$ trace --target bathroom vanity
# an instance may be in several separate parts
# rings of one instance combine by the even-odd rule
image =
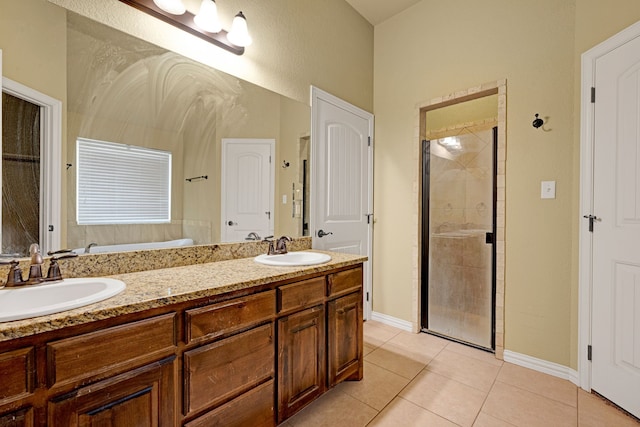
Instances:
[[[0,324],[0,426],[67,426],[71,425],[156,426],[273,426],[282,422],[342,380],[361,380],[363,373],[362,263],[365,257],[332,253],[332,261],[322,265],[302,267],[275,267],[259,265],[249,258],[114,275],[128,285],[122,294],[93,305],[53,315]]]

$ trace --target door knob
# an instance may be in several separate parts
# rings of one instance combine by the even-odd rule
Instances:
[[[326,232],[321,229],[317,232],[317,236],[320,238],[321,238],[328,235],[332,235],[334,233],[330,232]]]
[[[230,220],[231,221],[228,221],[227,225],[230,226],[238,225],[237,224],[237,223]]]

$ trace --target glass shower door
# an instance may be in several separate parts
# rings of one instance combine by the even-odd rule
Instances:
[[[495,129],[477,130],[466,129],[458,134],[426,142],[428,146],[428,216],[427,327],[428,331],[485,348],[493,348],[494,308],[494,216],[495,158]]]

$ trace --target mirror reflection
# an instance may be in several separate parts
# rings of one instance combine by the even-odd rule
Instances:
[[[66,152],[60,172],[66,191],[66,218],[61,218],[67,232],[61,238],[61,246],[94,252],[137,249],[137,243],[208,244],[226,241],[240,241],[270,234],[297,236],[305,235],[305,224],[308,220],[308,183],[310,107],[75,14],[66,11],[67,60],[66,64],[67,100],[63,107],[66,112]],[[170,221],[109,219],[102,211],[100,221],[78,221],[78,209],[95,197],[78,191],[88,177],[80,172],[84,162],[77,155],[77,140],[129,147],[133,150],[166,152],[171,154],[169,184]],[[226,156],[222,149],[224,141],[233,141],[242,146],[265,140],[273,141],[272,150],[266,156],[266,162],[258,162],[251,150],[242,157]],[[107,155],[93,153],[101,161],[90,163],[93,170],[100,167],[110,168],[95,198],[111,192],[116,199],[125,187]],[[152,217],[144,187],[138,197],[129,203],[139,206],[140,215]],[[163,180],[155,175],[149,185]],[[264,176],[271,180],[265,188]]]

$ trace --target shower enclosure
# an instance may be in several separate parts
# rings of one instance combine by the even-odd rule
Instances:
[[[486,349],[494,349],[494,297],[495,293],[494,266],[496,148],[497,128],[486,126],[457,129],[454,134],[440,135],[435,139],[423,141],[423,253],[422,280],[423,298],[422,323],[427,332],[440,335]]]

